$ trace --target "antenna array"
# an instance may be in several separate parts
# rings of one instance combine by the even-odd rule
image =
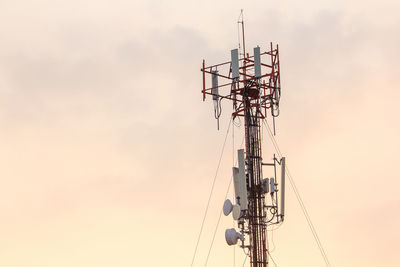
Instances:
[[[215,118],[219,121],[222,100],[230,100],[233,104],[232,118],[244,117],[245,134],[245,149],[238,150],[238,166],[233,168],[233,173],[235,197],[233,201],[227,199],[224,204],[223,211],[226,216],[232,213],[233,218],[237,221],[238,231],[233,228],[226,230],[225,237],[228,245],[236,245],[240,239],[240,246],[249,250],[251,267],[268,266],[268,250],[266,232],[267,226],[282,223],[284,219],[285,195],[285,157],[279,159],[273,156],[273,162],[264,162],[262,154],[261,133],[262,121],[271,116],[273,120],[279,115],[279,105],[281,93],[280,80],[279,47],[270,43],[268,50],[262,52],[260,47],[254,47],[252,56],[245,52],[244,23],[242,18],[241,24],[243,40],[243,54],[237,49],[231,50],[231,61],[213,65],[207,67],[204,59],[201,70],[203,77],[203,88],[202,92],[204,101],[208,95],[213,97]],[[272,168],[273,177],[263,177],[263,168]],[[211,75],[211,79],[205,78]]]

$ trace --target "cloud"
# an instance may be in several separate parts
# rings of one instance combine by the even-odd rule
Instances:
[[[210,102],[201,102],[201,60],[212,63],[229,60],[229,49],[236,45],[236,8],[244,3],[198,3],[173,1],[167,5],[158,1],[129,3],[125,1],[68,3],[42,1],[39,5],[26,3],[21,9],[14,4],[7,4],[9,13],[0,28],[3,38],[0,48],[0,111],[2,159],[0,209],[5,233],[9,233],[0,246],[17,239],[6,255],[28,255],[39,262],[48,254],[54,255],[51,263],[69,257],[68,263],[94,262],[107,250],[95,244],[123,244],[121,248],[110,245],[114,254],[122,262],[130,257],[132,250],[140,252],[136,259],[145,263],[148,256],[142,244],[151,245],[154,240],[161,244],[166,261],[173,261],[176,246],[183,255],[174,266],[186,266],[194,247],[180,245],[194,241],[204,207],[215,171],[231,108],[230,104],[224,103],[222,130],[217,132]],[[387,18],[379,23],[359,13],[340,2],[333,8],[327,8],[318,3],[312,5],[281,3],[275,8],[252,4],[246,13],[248,48],[258,43],[264,46],[270,40],[277,40],[280,45],[283,85],[280,117],[277,122],[278,139],[311,214],[335,262],[355,266],[362,252],[345,254],[339,249],[343,241],[338,232],[348,237],[347,244],[362,244],[364,235],[376,242],[395,244],[398,237],[387,232],[383,235],[369,234],[380,221],[376,218],[366,222],[372,215],[370,207],[380,210],[388,219],[384,227],[390,229],[399,219],[390,213],[398,199],[396,193],[396,154],[399,146],[397,121],[398,77],[398,21]],[[288,220],[275,237],[280,246],[275,255],[283,267],[311,257],[318,266],[319,259],[290,189],[288,195]],[[208,245],[230,176],[232,161],[230,135],[208,216],[203,246]],[[227,249],[219,237],[210,264],[226,261]],[[376,198],[378,179],[383,179],[393,186]],[[83,251],[90,246],[89,255],[71,256],[77,246]],[[265,157],[273,153],[271,145],[265,140]],[[233,224],[230,218],[224,218],[220,230]],[[236,148],[241,140],[240,129],[235,128]],[[25,265],[11,256],[1,261]],[[379,251],[395,262],[394,252]],[[30,255],[39,242],[43,246]],[[64,232],[69,238],[57,239]],[[367,258],[374,261],[372,252]],[[291,231],[298,233],[295,240]],[[384,166],[376,165],[383,160]]]

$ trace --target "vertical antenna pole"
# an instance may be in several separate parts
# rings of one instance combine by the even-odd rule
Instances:
[[[203,59],[202,65],[203,81],[203,92],[202,90],[203,96],[203,101],[205,101],[205,96],[206,98],[205,93],[205,89],[206,91],[205,86],[205,60]]]
[[[277,43],[276,47],[277,53],[276,51],[277,56],[278,68],[280,73],[280,66],[279,51],[279,46]],[[280,75],[278,76],[279,86],[281,86],[280,83]]]
[[[245,86],[246,76],[246,53],[245,42],[245,38],[244,23],[243,10],[241,10],[241,15],[242,19],[240,23],[242,24],[242,31],[243,53],[243,59],[244,57],[243,64],[244,64],[243,69],[244,73],[243,78],[244,84]]]
[[[281,220],[282,222],[284,220],[285,198],[285,169],[286,167],[285,158],[284,156],[281,160],[281,210],[280,214]]]
[[[246,56],[245,41],[245,35],[244,28],[244,24],[243,13],[242,15],[242,20],[241,22],[242,26],[242,30],[243,46],[243,54],[245,58]]]

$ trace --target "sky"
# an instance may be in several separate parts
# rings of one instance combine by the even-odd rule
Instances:
[[[399,116],[400,19],[398,15],[400,4],[396,1],[217,1],[169,0],[128,1],[58,0],[17,1],[0,0],[0,266],[14,267],[87,266],[190,266],[231,113],[231,106],[224,102],[220,131],[216,129],[211,98],[202,102],[201,61],[213,64],[229,60],[230,50],[237,47],[237,21],[240,10],[244,9],[247,48],[260,45],[263,50],[271,40],[280,45],[282,91],[281,112],[277,122],[277,140],[332,266],[399,266],[400,182],[397,170],[400,128]],[[278,266],[325,266],[292,190],[288,187],[285,222],[279,229],[268,233],[271,255]],[[234,138],[229,134],[193,266],[204,266],[231,175],[234,151],[240,147],[242,127],[234,127]],[[241,249],[227,246],[224,237],[224,229],[233,227],[232,217],[221,217],[206,266],[241,266],[245,257]],[[264,155],[274,155],[273,147],[266,134],[263,146]]]

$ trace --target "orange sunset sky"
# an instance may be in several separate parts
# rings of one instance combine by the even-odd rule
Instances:
[[[216,129],[211,98],[202,102],[201,61],[213,64],[230,60],[230,50],[237,47],[237,19],[243,7],[244,13],[248,51],[259,44],[264,50],[271,40],[280,46],[282,93],[276,138],[323,244],[332,266],[345,267],[400,266],[400,181],[399,172],[400,26],[399,1],[374,1],[284,1],[102,0],[35,0],[0,0],[0,267],[65,267],[190,266],[200,227],[231,113],[230,103],[224,103],[220,131]],[[271,254],[278,266],[325,266],[292,190],[288,186],[285,223],[269,236]],[[231,176],[233,151],[239,148],[243,127],[235,127],[235,143],[229,136],[193,267],[203,266]],[[245,257],[239,247],[233,248],[225,245],[224,230],[233,226],[232,217],[222,217],[207,266],[241,266]],[[262,150],[267,160],[275,151],[266,134]]]

